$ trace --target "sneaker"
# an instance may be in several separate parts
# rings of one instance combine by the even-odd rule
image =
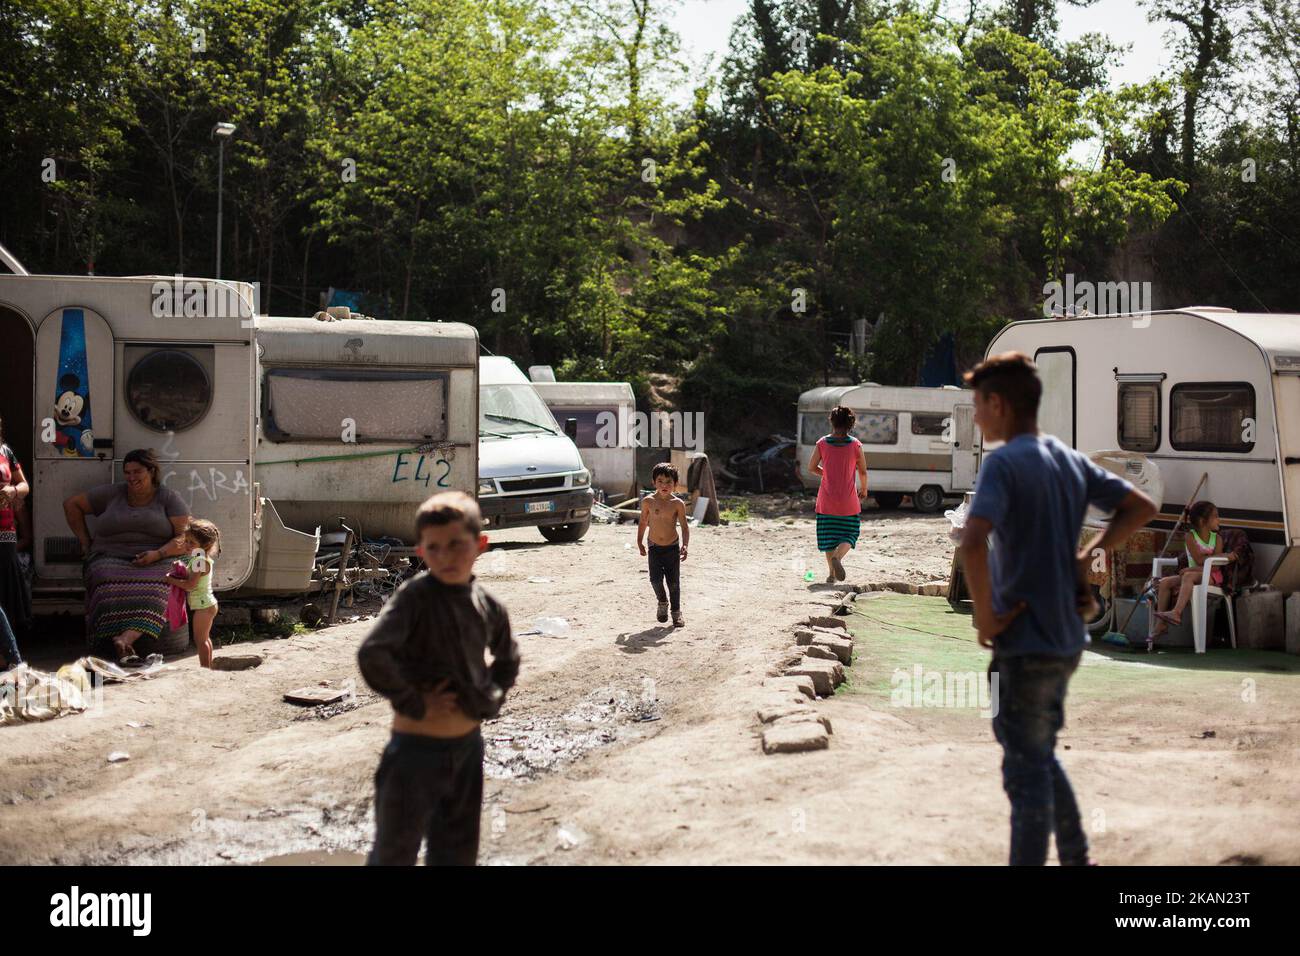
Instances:
[[[685,625],[684,617],[681,611],[677,610],[672,612],[673,625],[676,627],[681,627]]]
[[[669,611],[669,605],[667,601],[659,601],[657,608],[657,620],[662,623],[668,621]]]

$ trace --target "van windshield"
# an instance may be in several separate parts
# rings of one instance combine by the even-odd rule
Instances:
[[[531,385],[522,384],[480,385],[479,418],[478,428],[480,435],[510,435],[531,432],[543,432],[558,434],[559,430],[551,413]]]

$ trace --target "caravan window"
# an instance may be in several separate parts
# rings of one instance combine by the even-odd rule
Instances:
[[[213,347],[157,348],[146,346],[126,346],[123,359],[130,369],[125,386],[127,408],[142,425],[159,432],[182,431],[195,425],[205,416],[211,406],[213,395],[212,379]]]
[[[587,407],[551,406],[550,411],[562,429],[567,418],[577,419],[577,436],[576,443],[579,448],[598,448],[598,437],[603,437],[612,440],[609,447],[617,447],[619,436],[618,432],[619,416],[617,407],[608,407],[602,408]],[[630,441],[634,423],[629,413],[626,427]],[[602,427],[605,433],[601,436]]]
[[[858,416],[851,433],[864,444],[877,445],[890,445],[898,443],[898,412],[862,412]]]
[[[1171,389],[1170,438],[1172,446],[1179,451],[1248,452],[1255,446],[1256,410],[1254,389],[1249,383],[1181,383]]]
[[[264,433],[271,441],[344,441],[344,419],[354,421],[356,442],[400,441],[421,442],[444,440],[446,436],[446,396],[447,382],[445,373],[362,371],[347,369],[285,369],[266,372],[263,385]]]
[[[1118,443],[1121,449],[1140,452],[1152,452],[1157,450],[1160,444],[1159,432],[1160,414],[1160,384],[1145,383],[1123,383],[1118,386]]]
[[[801,433],[800,442],[805,445],[815,445],[819,439],[830,432],[829,422],[825,413],[805,413],[800,416],[801,424]]]
[[[936,414],[928,413],[911,413],[911,431],[912,435],[942,437],[945,433],[951,420],[951,416],[941,413]]]

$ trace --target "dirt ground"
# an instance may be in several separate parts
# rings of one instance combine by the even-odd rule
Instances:
[[[754,499],[749,521],[695,531],[683,573],[685,628],[660,627],[632,525],[596,527],[577,545],[546,545],[534,529],[495,533],[479,568],[482,579],[508,606],[523,649],[522,676],[500,719],[484,726],[488,749],[481,862],[491,864],[636,863],[1002,863],[1007,847],[1007,810],[988,722],[968,713],[891,706],[890,675],[913,661],[978,670],[984,662],[959,614],[941,637],[906,628],[920,599],[887,595],[862,602],[872,618],[853,616],[860,640],[849,686],[816,706],[834,722],[830,750],[808,754],[763,756],[755,710],[768,667],[791,642],[789,626],[832,600],[809,511],[778,515],[804,503]],[[262,654],[263,665],[243,672],[202,671],[192,656],[151,681],[107,688],[102,711],[0,730],[0,863],[356,863],[369,844],[373,771],[388,733],[389,709],[360,682],[354,653],[368,626],[362,621],[221,650],[218,654]],[[1199,672],[1192,684],[1172,678],[1141,684],[1141,664],[1095,656],[1129,683],[1104,682],[1072,707],[1063,760],[1074,778],[1101,859],[1108,863],[1300,862],[1300,823],[1292,805],[1299,781],[1300,705],[1292,672]],[[946,519],[903,511],[867,515],[858,549],[846,559],[850,583],[945,579],[951,555]],[[305,684],[357,682],[354,702],[317,712],[282,702],[282,693]],[[1241,679],[1258,677],[1260,708],[1241,707]],[[539,618],[565,618],[569,628],[561,634],[530,634]],[[113,751],[129,752],[129,760],[109,764]],[[959,647],[968,657],[943,663]]]

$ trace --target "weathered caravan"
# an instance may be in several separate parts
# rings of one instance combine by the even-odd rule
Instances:
[[[1004,327],[988,346],[989,355],[1017,349],[1037,362],[1044,385],[1039,427],[1085,453],[1121,447],[1157,462],[1164,487],[1164,502],[1154,528],[1170,529],[1203,475],[1208,477],[1197,496],[1217,503],[1223,525],[1244,528],[1255,550],[1255,577],[1281,591],[1300,589],[1300,314],[1244,314],[1208,306],[1159,312],[1016,322]]]
[[[862,442],[867,459],[870,492],[881,508],[897,508],[905,495],[911,495],[916,510],[930,513],[941,509],[945,496],[971,489],[976,471],[976,440],[971,392],[954,387],[893,387],[867,383],[862,385],[821,387],[804,392],[798,402],[798,440],[797,457],[801,482],[808,488],[816,488],[820,479],[810,471],[809,462],[818,439],[829,432],[828,413],[839,404],[853,409],[857,418],[852,434]]]
[[[475,494],[477,473],[478,337],[475,328],[461,323],[267,317],[258,320],[256,332],[258,417],[255,460],[264,496],[274,501],[287,526],[302,531],[337,530],[340,517],[365,538],[387,536],[412,541],[415,505],[436,491],[452,489]]]
[[[194,515],[213,519],[223,531],[223,558],[217,565],[215,587],[223,591],[239,586],[252,575],[260,515],[252,457],[254,418],[253,288],[244,283],[162,277],[85,277],[0,274],[0,410],[8,438],[30,476],[36,580],[34,595],[39,605],[79,602],[82,588],[80,546],[65,524],[63,499],[101,483],[120,481],[122,457],[134,448],[156,448],[162,457],[164,484],[181,494]]]
[[[635,466],[636,445],[626,437],[631,433],[630,423],[635,412],[635,396],[630,384],[609,382],[559,382],[533,381],[533,387],[545,402],[558,422],[563,425],[571,418],[577,421],[576,444],[586,467],[591,471],[591,484],[601,489],[616,502],[636,495]]]

